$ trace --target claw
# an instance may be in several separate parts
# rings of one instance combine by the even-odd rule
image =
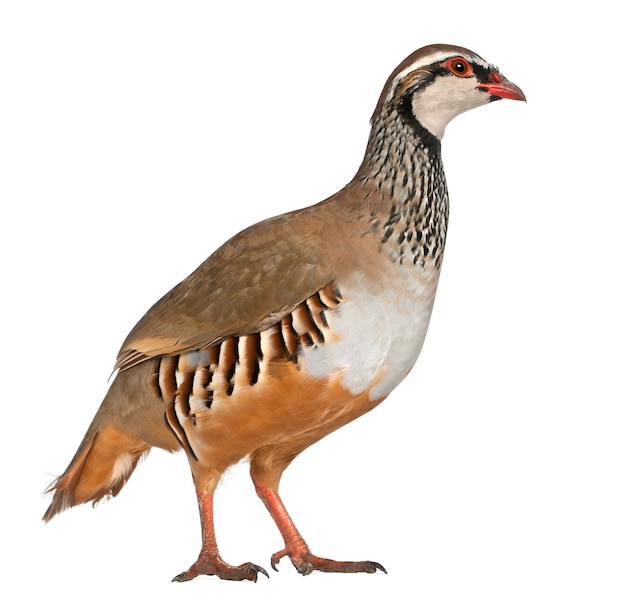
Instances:
[[[270,576],[266,570],[260,566],[254,564],[250,564],[254,566],[255,573],[254,582],[256,582],[257,581],[258,573],[260,573],[264,575],[268,580]]]
[[[386,569],[380,563],[376,562],[369,561],[365,563],[367,563],[371,565],[374,569],[373,573],[377,570],[379,570],[386,574],[388,573]]]
[[[274,571],[278,572],[277,564],[279,563],[281,558],[287,555],[288,555],[288,551],[286,549],[284,550],[276,553],[272,555],[271,560],[271,566]]]

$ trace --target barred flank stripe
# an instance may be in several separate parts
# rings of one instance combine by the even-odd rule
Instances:
[[[183,447],[190,456],[197,460],[197,457],[193,449],[190,444],[184,429],[183,425],[179,419],[176,410],[175,403],[173,402],[167,405],[165,412],[166,418],[169,425],[172,430],[181,443]]]
[[[260,370],[259,363],[262,358],[260,343],[260,334],[256,333],[246,336],[242,336],[239,341],[239,365],[245,379],[249,385],[253,385],[257,382]]]
[[[298,335],[293,326],[293,314],[289,314],[281,320],[281,329],[280,333],[283,339],[283,346],[286,351],[286,358],[291,361],[296,361],[298,352],[299,342]]]

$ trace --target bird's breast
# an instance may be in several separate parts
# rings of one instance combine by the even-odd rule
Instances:
[[[355,273],[349,278],[336,284],[341,294],[341,303],[333,310],[326,313],[328,332],[324,343],[303,348],[299,359],[304,372],[316,378],[325,378],[341,373],[341,385],[354,394],[360,394],[369,389],[369,396],[372,401],[384,398],[402,381],[417,360],[425,339],[436,292],[438,270],[408,266],[394,266],[394,272],[372,283],[363,273]]]

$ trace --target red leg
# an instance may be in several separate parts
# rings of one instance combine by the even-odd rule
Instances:
[[[246,563],[239,566],[233,566],[223,561],[219,554],[214,530],[213,509],[213,492],[209,493],[197,491],[198,501],[200,511],[202,531],[202,549],[196,562],[186,571],[175,577],[172,581],[181,582],[190,580],[201,574],[215,575],[222,579],[231,580],[251,580],[256,582],[259,572],[269,577],[266,571],[261,567],[251,563]]]
[[[353,573],[362,572],[373,573],[380,570],[386,573],[385,568],[380,563],[369,561],[336,561],[314,556],[290,517],[277,491],[267,486],[255,477],[254,473],[250,472],[257,493],[269,511],[277,526],[285,542],[285,549],[272,555],[271,562],[272,568],[277,571],[276,566],[282,557],[288,556],[297,570],[303,575],[307,575],[314,571]]]

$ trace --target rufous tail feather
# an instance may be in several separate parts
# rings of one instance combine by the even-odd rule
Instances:
[[[95,504],[103,498],[117,495],[133,472],[140,458],[150,450],[150,445],[135,437],[127,434],[108,424],[92,435],[88,434],[65,472],[51,484],[46,493],[55,492],[52,501],[42,519],[47,522],[58,513],[73,506],[89,502]]]

